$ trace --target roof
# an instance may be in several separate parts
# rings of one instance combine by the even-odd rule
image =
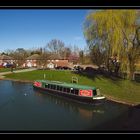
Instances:
[[[0,55],[0,60],[14,60],[14,58],[6,55]]]
[[[39,82],[43,82],[56,85],[67,87],[71,88],[84,89],[90,89],[94,90],[97,88],[94,87],[82,85],[70,83],[68,83],[57,81],[41,80],[36,80]]]
[[[26,60],[33,60],[40,59],[40,55],[36,54],[34,54],[26,58]]]

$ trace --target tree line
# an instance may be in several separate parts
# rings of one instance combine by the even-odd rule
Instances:
[[[89,63],[89,59],[89,55],[85,53],[85,51],[81,49],[77,46],[73,45],[65,45],[64,42],[58,39],[53,39],[47,43],[44,47],[38,47],[29,49],[19,48],[15,49],[17,50],[7,50],[1,53],[1,55],[6,55],[10,56],[16,60],[16,62],[18,65],[19,66],[23,65],[23,64],[28,57],[34,55],[34,54],[38,54],[39,55],[39,59],[37,61],[38,64],[44,66],[47,64],[47,60],[52,59],[54,59],[50,57],[53,56],[54,56],[59,59],[67,59],[74,64],[80,64]],[[88,61],[86,61],[87,59]]]

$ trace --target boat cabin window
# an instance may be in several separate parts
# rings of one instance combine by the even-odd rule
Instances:
[[[71,88],[71,93],[77,95],[78,95],[79,91],[80,90],[76,89]]]
[[[63,91],[63,88],[60,86],[59,90],[62,91]]]
[[[45,88],[48,88],[48,84],[45,84]]]
[[[54,90],[56,87],[55,85],[52,86]]]
[[[63,90],[63,92],[67,92],[67,88],[64,87]]]
[[[70,88],[68,88],[66,89],[69,94],[70,92]]]
[[[51,86],[50,85],[49,83],[48,86],[49,90]]]
[[[75,89],[75,94],[78,95],[79,91],[80,90]]]
[[[50,87],[51,89],[55,89],[56,86],[51,84]]]
[[[64,92],[70,93],[70,88],[68,88],[64,87],[63,89],[63,93]]]
[[[61,89],[60,88],[60,86],[57,86],[57,90]]]
[[[70,91],[73,95],[74,93],[74,89],[72,87]]]
[[[49,85],[52,87],[50,87],[52,90],[53,86],[54,85]]]

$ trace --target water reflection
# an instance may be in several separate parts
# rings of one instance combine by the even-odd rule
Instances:
[[[18,90],[16,91],[24,93],[24,95],[27,95],[32,93],[33,88],[30,83],[26,83],[14,81],[10,81],[11,85],[13,89],[14,90]]]
[[[120,104],[109,101],[104,102],[101,104],[97,105],[97,104],[90,106],[89,106],[85,104],[81,104],[77,102],[74,102],[66,98],[59,96],[54,96],[50,94],[41,92],[39,92],[35,90],[35,95],[40,97],[40,100],[44,101],[45,98],[51,103],[61,107],[68,111],[76,114],[79,116],[80,116],[81,121],[83,121],[89,123],[88,130],[95,130],[96,127],[98,131],[98,125],[99,126],[100,126],[99,128],[102,128],[102,124],[106,123],[107,121],[108,125],[110,121],[113,125],[112,120],[116,120],[116,119],[121,117],[119,116],[124,116],[125,113],[126,115],[129,109],[126,105],[124,105]],[[119,121],[118,119],[117,121]],[[107,126],[106,124],[105,126]],[[114,127],[115,129],[115,126]]]
[[[95,113],[102,114],[104,113],[104,110],[103,110],[95,105],[96,106],[89,106],[74,102],[73,102],[68,99],[66,99],[63,97],[54,96],[47,93],[45,94],[40,93],[42,92],[35,91],[35,95],[40,97],[40,101],[42,101],[43,103],[44,99],[45,98],[51,102],[51,103],[56,104],[56,105],[66,109],[70,111],[73,111],[79,113],[81,117],[83,117],[85,119],[91,119],[93,118]]]

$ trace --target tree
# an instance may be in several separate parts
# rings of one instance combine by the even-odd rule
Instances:
[[[41,55],[43,51],[43,48],[41,46],[40,48],[36,48],[32,49],[31,54],[31,55],[36,54]]]
[[[47,52],[42,52],[37,62],[37,64],[43,68],[45,68],[47,66],[48,60],[47,62],[49,55]]]
[[[97,46],[100,46],[105,49],[106,53],[106,64],[109,69],[109,58],[117,54],[117,58],[119,62],[120,60],[120,65],[121,71],[127,71],[129,78],[132,80],[135,69],[134,65],[137,60],[140,47],[139,42],[138,30],[136,25],[138,25],[137,20],[138,16],[136,10],[102,10],[95,12],[91,12],[87,17],[85,24],[85,36],[89,47],[93,46],[96,44],[101,44]]]
[[[63,55],[63,52],[65,45],[62,41],[56,39],[53,39],[46,45],[46,49],[52,53]]]
[[[105,63],[105,51],[101,49],[103,48],[100,47],[96,45],[98,44],[94,45],[96,46],[90,47],[90,55],[91,61],[99,67],[103,64]]]
[[[79,53],[79,59],[82,65],[84,62],[84,51],[82,49]]]
[[[79,55],[78,57],[77,53],[72,52],[69,57],[68,59],[70,63],[71,61],[73,64],[77,64],[79,60]]]
[[[22,66],[25,62],[26,58],[28,57],[28,53],[25,49],[21,48],[18,48],[14,51],[13,56],[16,61],[16,63],[18,66]]]
[[[4,52],[2,52],[1,55],[8,55],[8,53]]]
[[[65,47],[64,49],[64,53],[63,54],[65,59],[69,59],[68,58],[71,54],[72,52],[70,48],[71,47]]]

